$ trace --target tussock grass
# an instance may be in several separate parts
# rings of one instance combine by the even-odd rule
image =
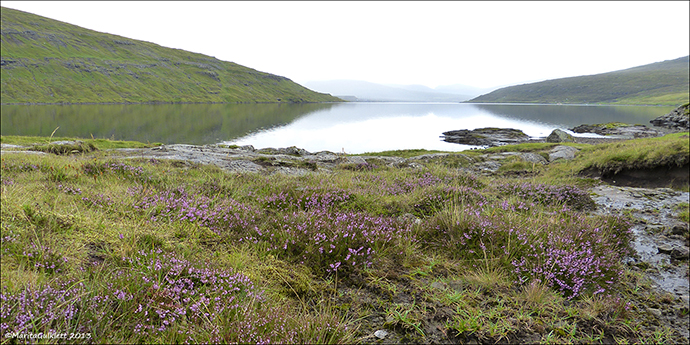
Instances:
[[[398,168],[353,169],[344,166],[330,174],[311,174],[297,177],[274,175],[228,174],[215,167],[148,160],[115,160],[102,151],[73,155],[3,155],[1,192],[2,286],[2,340],[10,332],[77,332],[90,334],[94,342],[220,342],[345,343],[370,341],[374,330],[387,329],[392,340],[422,342],[457,340],[590,342],[613,337],[630,342],[653,339],[678,340],[680,336],[670,332],[655,334],[643,327],[645,310],[625,304],[636,298],[633,281],[621,259],[630,253],[629,222],[623,217],[588,215],[591,200],[586,192],[573,185],[529,179],[478,177],[432,161],[420,169]],[[599,339],[595,329],[605,331]]]
[[[591,168],[596,169],[605,174],[610,173],[614,174],[624,169],[643,169],[664,166],[671,167],[675,166],[679,167],[688,164],[690,155],[688,141],[688,132],[671,134],[657,138],[630,140],[612,143],[596,145],[585,149],[580,154],[583,158],[577,168],[581,171]]]

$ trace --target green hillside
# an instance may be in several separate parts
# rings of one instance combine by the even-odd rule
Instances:
[[[327,102],[340,100],[329,95],[314,92],[284,77],[262,72],[233,63],[219,60],[213,57],[177,49],[166,48],[156,44],[98,32],[28,13],[2,7],[1,36],[1,103],[26,103],[195,102]]]
[[[533,103],[598,104],[659,105],[679,105],[689,102],[689,56],[602,74],[565,78],[508,87],[496,90],[488,94],[477,97],[467,102],[480,103]]]

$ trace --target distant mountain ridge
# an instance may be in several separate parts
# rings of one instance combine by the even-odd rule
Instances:
[[[169,102],[330,102],[342,100],[330,95],[314,92],[284,77],[260,71],[205,55],[177,49],[168,48],[152,43],[94,31],[29,13],[2,7],[0,45],[1,103],[120,103]]]
[[[602,104],[657,105],[678,105],[687,103],[690,97],[690,58],[686,56],[677,59],[664,61],[607,73],[549,80],[545,81],[502,88],[470,100],[473,103],[527,103]]]
[[[441,86],[434,89],[421,85],[387,85],[355,80],[328,80],[326,81],[311,81],[303,83],[306,87],[318,92],[324,92],[347,100],[366,101],[401,102],[463,102],[483,93],[494,89],[481,89],[463,85],[457,85]]]

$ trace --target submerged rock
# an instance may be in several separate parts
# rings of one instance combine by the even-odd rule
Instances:
[[[520,130],[509,128],[500,128],[489,127],[470,130],[464,129],[444,132],[442,137],[445,142],[479,146],[500,146],[510,144],[515,144],[527,141],[531,138]]]

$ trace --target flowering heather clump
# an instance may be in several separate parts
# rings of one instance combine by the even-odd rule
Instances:
[[[64,266],[68,259],[64,257],[50,247],[45,245],[38,245],[32,241],[30,246],[24,249],[21,257],[28,261],[32,266],[39,270],[49,274],[62,272]]]
[[[182,187],[172,190],[155,191],[137,186],[127,191],[135,199],[134,208],[139,210],[146,211],[150,221],[166,220],[171,221],[187,221],[207,227],[217,233],[233,229],[243,231],[253,225],[258,214],[254,209],[231,199],[212,199],[203,195],[194,195],[189,193]]]
[[[1,166],[3,171],[10,172],[23,172],[43,170],[43,167],[34,164],[26,163],[19,164],[11,163],[3,163]]]
[[[629,222],[619,217],[608,217],[600,221],[597,227],[587,226],[582,215],[576,215],[569,219],[561,218],[561,223],[543,229],[537,237],[533,236],[529,242],[523,244],[526,254],[512,263],[521,283],[534,279],[545,282],[570,298],[578,296],[585,292],[596,294],[605,292],[622,272],[620,266],[620,256],[633,254],[629,244],[632,236]]]
[[[455,258],[480,262],[486,259],[496,258],[495,263],[508,267],[517,275],[519,283],[528,283],[535,279],[552,287],[571,298],[581,295],[584,291],[599,293],[606,291],[620,273],[620,256],[629,254],[630,224],[622,218],[612,217],[595,220],[589,219],[578,213],[554,213],[547,217],[537,217],[526,223],[523,217],[515,217],[512,212],[502,212],[514,208],[518,210],[534,208],[520,202],[513,204],[504,201],[495,207],[481,203],[474,205],[465,204],[463,208],[443,212],[432,219],[427,230],[420,239],[424,245],[445,249]]]
[[[347,191],[340,189],[324,191],[318,189],[308,188],[299,192],[280,192],[264,198],[264,203],[266,208],[270,208],[282,210],[296,209],[301,210],[326,209],[335,209],[339,206],[345,203],[351,199],[351,194]]]
[[[263,241],[272,245],[267,249],[281,254],[301,263],[307,263],[318,271],[325,273],[348,271],[358,268],[370,267],[373,263],[375,256],[381,253],[396,254],[396,246],[403,241],[415,241],[409,224],[400,224],[390,217],[374,216],[359,212],[332,212],[322,209],[306,211],[296,211],[277,220],[267,229],[256,228],[241,240],[255,242]]]
[[[59,190],[67,194],[73,195],[77,195],[82,193],[80,188],[75,188],[68,186],[64,186],[61,184],[60,184],[57,186],[58,190]]]
[[[40,288],[29,287],[15,293],[0,292],[0,331],[3,337],[9,332],[45,333],[50,332],[80,332],[92,334],[96,342],[111,338],[111,332],[121,329],[133,334],[133,340],[145,341],[150,339],[173,340],[177,342],[268,343],[297,341],[298,329],[291,326],[289,318],[271,308],[259,308],[260,304],[266,302],[262,294],[245,275],[192,262],[172,254],[167,254],[160,251],[141,252],[131,257],[123,257],[118,264],[123,267],[112,272],[103,286],[85,286],[86,282],[58,281]]]
[[[99,193],[95,195],[90,197],[86,196],[81,198],[82,201],[87,205],[91,207],[101,208],[105,208],[113,205],[113,201],[111,200],[109,196]]]
[[[505,194],[518,196],[528,200],[540,203],[544,205],[559,204],[564,204],[572,207],[577,210],[588,209],[594,206],[594,203],[587,192],[572,186],[556,186],[540,184],[521,183],[523,184],[501,184],[496,188]]]
[[[122,300],[131,300],[134,307],[133,313],[138,316],[139,321],[134,327],[134,333],[154,334],[162,332],[179,322],[201,325],[209,321],[213,322],[220,317],[235,314],[245,308],[253,301],[262,302],[263,298],[260,292],[255,290],[251,281],[244,275],[227,270],[221,270],[195,265],[191,262],[173,255],[165,254],[159,250],[150,252],[141,251],[131,258],[122,258],[122,264],[131,268],[117,271],[114,278],[125,284],[129,281],[136,282],[139,291],[134,295],[121,293]]]
[[[13,179],[9,178],[4,178],[4,177],[0,179],[2,185],[13,185],[15,184]]]

